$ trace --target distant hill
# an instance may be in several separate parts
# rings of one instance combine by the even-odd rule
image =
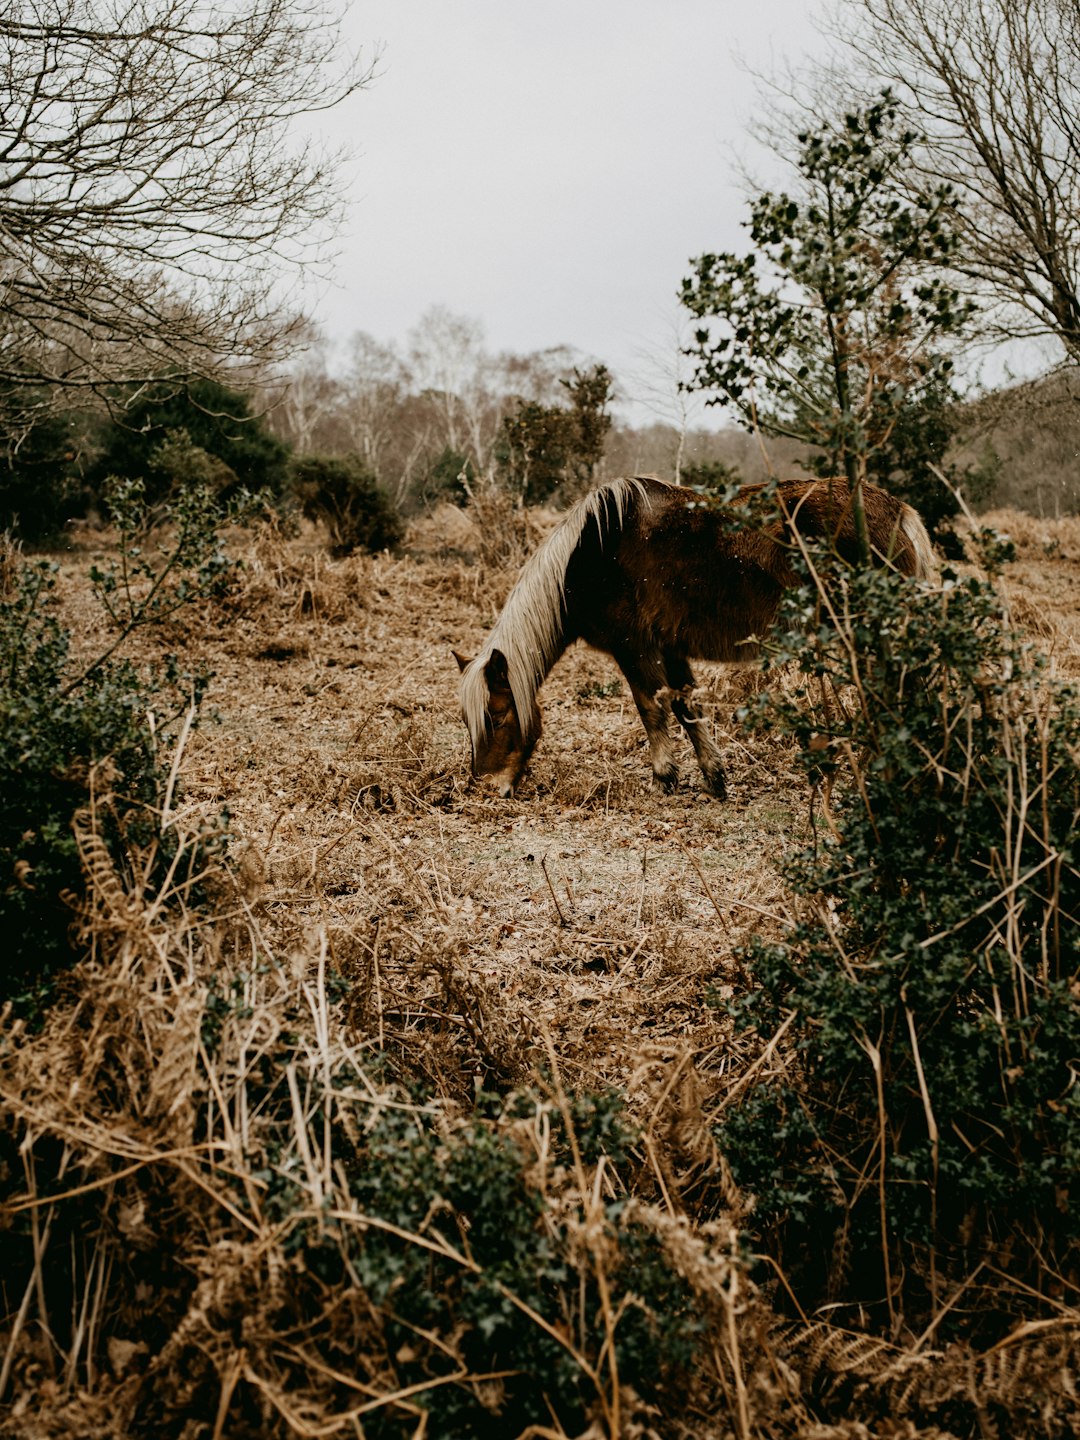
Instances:
[[[997,476],[993,489],[980,504],[980,510],[1009,506],[1046,519],[1080,513],[1080,366],[1043,379],[996,392],[971,405],[966,416],[965,438],[952,458],[961,463],[985,463],[988,456],[996,455]]]

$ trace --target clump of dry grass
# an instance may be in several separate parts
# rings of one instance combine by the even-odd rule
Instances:
[[[991,530],[1013,542],[1016,560],[1005,568],[1002,580],[1012,623],[1038,643],[1040,649],[1052,657],[1061,675],[1080,676],[1080,613],[1075,603],[1080,557],[1080,517],[1073,515],[1046,520],[1013,509],[993,511],[970,520],[969,525]]]
[[[645,1199],[611,1211],[615,1173],[586,1143],[574,1105],[557,1078],[479,1123],[455,1101],[409,1098],[386,1063],[421,1046],[440,1077],[451,1067],[437,1035],[452,1029],[505,1085],[525,1078],[529,1058],[493,994],[466,969],[467,933],[451,927],[421,966],[437,987],[426,1005],[394,989],[395,935],[357,934],[348,1003],[331,968],[326,934],[279,961],[243,895],[223,889],[213,916],[118,889],[118,875],[100,865],[89,822],[84,839],[95,957],[79,968],[45,1032],[33,1036],[8,1018],[0,1067],[0,1100],[19,1161],[7,1175],[7,1212],[14,1227],[0,1389],[7,1411],[0,1433],[16,1434],[32,1408],[43,1435],[68,1421],[76,1397],[107,1434],[279,1435],[329,1434],[381,1418],[390,1433],[411,1433],[445,1386],[480,1415],[509,1412],[545,1427],[550,1411],[529,1409],[528,1356],[477,1370],[474,1322],[451,1320],[462,1284],[567,1365],[560,1393],[592,1415],[595,1433],[615,1440],[650,1408],[635,1387],[659,1377],[620,1372],[638,1353],[619,1339],[635,1313],[659,1324],[625,1271],[627,1252],[661,1258],[716,1329],[716,1348],[695,1382],[705,1396],[721,1381],[738,1413],[746,1410],[743,1366],[760,1345],[746,1308],[756,1306],[728,1231],[696,1232]],[[413,1218],[392,1219],[379,1200],[397,1151],[370,1151],[384,1132],[392,1147],[406,1138],[436,1165],[493,1166],[491,1184],[517,1170],[516,1191],[541,1264],[554,1244],[570,1284],[546,1315],[530,1289],[515,1291],[513,1269],[489,1270],[478,1225],[447,1200],[408,1191]],[[446,1323],[434,1317],[404,1345],[395,1314],[407,1301],[377,1303],[379,1265],[413,1266],[442,1275],[431,1298],[451,1307]]]
[[[270,606],[280,617],[296,620],[305,618],[339,624],[344,618],[366,608],[381,588],[380,571],[391,563],[383,557],[358,552],[343,559],[332,558],[307,530],[298,540],[276,515],[271,513],[254,525],[241,540],[241,575],[223,605],[229,613],[256,614]]]
[[[468,516],[475,527],[476,537],[475,559],[482,567],[517,570],[537,545],[542,534],[537,515],[504,487],[494,483],[480,483],[469,492]]]
[[[464,764],[464,751],[456,726],[453,730],[428,713],[404,716],[386,712],[364,718],[358,728],[350,765],[345,773],[335,778],[333,801],[339,808],[385,811],[406,808],[423,811],[432,806],[446,806],[463,793],[468,779]]]
[[[1062,637],[1060,629],[1042,607],[1038,606],[1024,596],[1019,596],[1009,605],[1012,622],[1021,630],[1027,634],[1035,636],[1043,643],[1060,641]]]
[[[1080,559],[1080,515],[1064,516],[1052,519],[1042,518],[1012,508],[984,513],[978,517],[978,525],[988,527],[1008,536],[1015,544],[1021,558],[1059,559],[1075,562]]]
[[[480,530],[474,514],[468,509],[444,502],[412,519],[408,526],[405,543],[408,549],[421,556],[441,562],[444,566],[456,568],[463,560],[472,568],[481,543]]]

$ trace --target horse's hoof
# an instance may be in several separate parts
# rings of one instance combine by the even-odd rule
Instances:
[[[664,793],[670,793],[677,787],[679,778],[678,770],[673,767],[670,771],[653,772],[653,787]]]
[[[726,800],[728,796],[728,789],[724,773],[705,774],[706,785],[708,789],[714,797],[720,800]]]

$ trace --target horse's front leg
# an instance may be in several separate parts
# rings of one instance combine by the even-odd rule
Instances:
[[[648,740],[654,783],[666,792],[671,790],[678,784],[678,769],[668,729],[668,710],[665,701],[659,697],[666,688],[666,682],[658,664],[654,666],[639,658],[616,654],[615,658],[628,683]]]
[[[673,713],[689,737],[706,783],[713,794],[724,800],[727,795],[726,776],[720,751],[711,733],[708,722],[692,700],[696,683],[691,668],[684,657],[667,651],[664,658],[667,677],[671,692],[671,707]]]

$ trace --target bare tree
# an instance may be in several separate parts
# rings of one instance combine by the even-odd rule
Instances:
[[[523,403],[538,408],[565,406],[567,389],[582,381],[571,347],[559,346],[525,355],[488,352],[479,323],[438,306],[427,311],[407,337],[407,358],[398,347],[357,331],[340,351],[312,328],[305,333],[306,353],[292,363],[287,386],[272,409],[272,427],[301,451],[356,456],[402,507],[436,495],[456,470],[474,477],[495,475],[506,416]],[[589,415],[606,408],[611,383],[608,376],[603,405],[584,406]],[[593,438],[585,436],[578,448],[587,450]]]
[[[869,78],[888,82],[906,102],[914,122],[927,138],[922,158],[926,176],[952,184],[967,222],[960,267],[994,303],[988,322],[999,337],[1054,336],[1072,362],[1080,362],[1080,9],[1075,0],[845,0],[836,33],[859,51]]]
[[[700,421],[705,408],[705,400],[689,385],[692,373],[689,357],[691,352],[692,328],[681,316],[665,317],[663,338],[638,346],[636,354],[640,366],[630,375],[628,387],[634,400],[654,416],[654,423],[647,434],[651,449],[661,435],[670,437],[669,451],[664,455],[661,468],[672,472],[675,482],[680,483],[683,466],[687,458],[687,445],[694,423]]]
[[[332,422],[342,403],[342,384],[332,373],[328,363],[329,345],[325,337],[313,325],[304,327],[304,351],[294,359],[280,397],[272,408],[272,427],[302,455],[310,455],[324,447],[323,439],[328,420]]]
[[[348,348],[349,365],[342,383],[344,404],[342,422],[352,452],[358,455],[380,480],[386,482],[389,456],[396,450],[398,480],[409,475],[418,457],[428,446],[427,426],[422,427],[422,434],[402,436],[402,416],[410,384],[409,371],[393,346],[382,344],[366,332],[357,332],[351,338]]]
[[[21,392],[30,412],[48,387],[72,390],[228,371],[236,382],[238,365],[258,366],[288,347],[288,326],[282,324],[282,275],[331,234],[342,201],[333,184],[333,159],[293,123],[339,103],[369,78],[356,59],[342,59],[338,22],[315,0],[239,0],[227,6],[207,6],[199,0],[8,0],[0,14],[0,379],[10,415]]]
[[[519,354],[505,352],[496,357],[491,366],[495,391],[502,396],[519,398],[541,405],[552,405],[565,398],[564,382],[582,358],[572,346],[563,344],[549,347],[541,351]]]
[[[469,457],[478,470],[486,469],[501,412],[494,391],[496,365],[484,344],[483,326],[477,320],[455,314],[442,305],[429,308],[408,335],[410,374],[416,393],[423,398],[432,418],[434,432],[442,449]]]

